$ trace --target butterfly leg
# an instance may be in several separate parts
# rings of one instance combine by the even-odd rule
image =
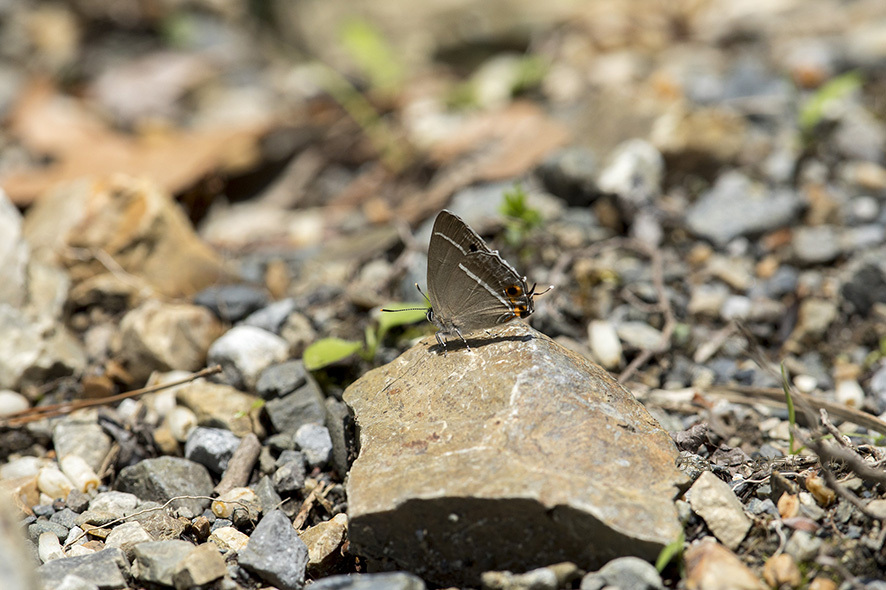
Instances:
[[[453,329],[457,335],[463,342],[465,345],[466,349],[470,350],[470,347],[467,341],[457,327],[453,327]]]

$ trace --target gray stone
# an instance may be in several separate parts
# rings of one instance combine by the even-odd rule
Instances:
[[[225,561],[218,549],[213,543],[205,543],[191,550],[186,559],[181,560],[175,568],[173,574],[173,582],[177,590],[185,590],[197,586],[204,586],[224,576],[227,572]]]
[[[162,584],[168,586],[173,586],[173,576],[179,563],[187,557],[194,547],[191,543],[181,540],[164,540],[138,544],[134,549],[133,576],[144,583]]]
[[[794,221],[804,206],[799,195],[790,190],[778,190],[770,192],[760,185],[754,183],[747,177],[737,172],[728,172],[720,177],[709,191],[703,193],[689,209],[686,216],[686,223],[692,232],[721,246],[740,236],[754,236],[789,224]]]
[[[98,586],[94,583],[75,575],[68,575],[64,577],[62,581],[54,590],[98,590]]]
[[[483,590],[557,590],[559,587],[556,575],[553,571],[547,568],[539,568],[523,573],[513,573],[509,571],[494,571],[484,572],[481,577]]]
[[[298,428],[307,423],[324,423],[325,417],[324,396],[312,379],[305,384],[292,392],[279,398],[269,400],[265,405],[265,410],[273,427],[276,432],[294,435]]]
[[[863,263],[857,265],[841,288],[841,294],[844,299],[849,302],[854,309],[859,315],[866,316],[876,303],[886,303],[886,271],[879,265],[872,263]]]
[[[797,261],[802,264],[820,264],[830,262],[837,258],[841,253],[841,249],[836,228],[826,225],[820,226],[802,226],[795,229],[792,235],[792,248]]]
[[[86,364],[86,357],[82,346],[76,338],[64,325],[60,325],[52,318],[33,318],[24,311],[4,303],[0,303],[0,331],[4,336],[0,341],[0,389],[18,390],[31,385],[42,385],[49,381],[76,373],[83,370]]]
[[[189,433],[184,449],[185,458],[201,464],[217,475],[221,475],[226,468],[229,460],[240,444],[241,439],[228,430],[215,428],[197,427]]]
[[[310,377],[301,360],[292,360],[269,366],[261,372],[256,387],[257,394],[263,398],[269,400],[286,395],[305,385],[311,377]]]
[[[814,561],[818,556],[823,544],[823,540],[805,531],[796,530],[791,534],[790,538],[785,546],[785,552],[793,557],[796,561],[801,563]]]
[[[662,335],[660,331],[653,327],[643,322],[635,321],[620,322],[616,326],[616,331],[620,340],[626,344],[639,349],[656,349],[660,344]]]
[[[549,156],[538,168],[538,173],[546,189],[552,194],[562,199],[568,204],[576,206],[585,206],[591,203],[600,193],[596,185],[596,176],[598,169],[596,158],[593,152],[586,147],[575,146],[562,149]]]
[[[186,459],[166,456],[152,459],[147,459],[121,470],[116,483],[118,490],[135,494],[139,498],[163,503],[176,496],[209,496],[213,490],[213,482],[205,467]],[[210,499],[177,499],[170,505],[186,516],[191,517],[201,514],[210,504]]]
[[[451,341],[445,355],[434,353],[434,338],[425,339],[392,363],[368,373],[344,391],[344,400],[354,409],[361,452],[348,475],[349,537],[352,551],[368,558],[385,558],[438,584],[476,585],[483,571],[500,570],[520,571],[566,560],[586,569],[628,554],[652,560],[682,530],[672,501],[685,478],[674,465],[679,454],[672,440],[636,399],[601,368],[518,321],[495,328],[491,337],[481,332],[469,338],[470,350]],[[643,464],[643,471],[628,467]]]
[[[266,514],[272,510],[279,507],[282,502],[282,499],[275,489],[269,476],[263,476],[254,486],[254,490],[259,500],[262,509],[262,513]]]
[[[266,515],[255,528],[246,547],[239,555],[239,564],[259,576],[262,580],[283,590],[298,590],[303,586],[308,557],[308,549],[298,536],[290,521],[282,511],[274,510]]]
[[[301,490],[304,486],[306,474],[303,454],[291,451],[284,451],[284,453],[292,453],[297,456],[281,463],[277,460],[280,465],[274,473],[272,479],[276,491],[281,494],[289,494]]]
[[[348,451],[349,443],[353,438],[352,433],[353,419],[348,409],[347,405],[333,397],[328,397],[325,402],[326,412],[326,425],[333,445],[332,456],[332,464],[338,474],[346,474],[349,468]]]
[[[291,298],[287,298],[270,304],[256,311],[244,319],[242,324],[256,327],[279,335],[282,328],[288,317],[296,308],[295,300]]]
[[[76,526],[76,521],[78,514],[69,508],[65,508],[55,513],[50,517],[50,521],[61,525],[69,529]]]
[[[664,159],[658,149],[643,139],[631,139],[620,144],[613,152],[600,174],[597,182],[601,191],[618,195],[620,201],[634,209],[647,205],[660,193],[665,167]]]
[[[45,532],[50,532],[56,535],[60,541],[64,541],[67,537],[69,529],[61,524],[47,520],[39,520],[28,526],[28,535],[31,540],[36,543],[41,534]]]
[[[138,516],[132,516],[132,520],[139,522],[150,535],[158,541],[165,540],[178,539],[184,531],[186,527],[186,523],[182,519],[173,517],[165,510],[155,510],[161,506],[156,502],[144,502],[139,507]],[[147,512],[142,512],[145,510],[150,510]]]
[[[125,522],[114,527],[105,539],[105,547],[116,547],[122,550],[127,558],[131,560],[133,556],[134,549],[138,544],[154,541],[154,538],[147,532],[139,522]]]
[[[294,438],[296,444],[303,453],[309,465],[313,467],[323,467],[330,461],[333,446],[329,432],[325,426],[311,423],[301,426],[297,431]]]
[[[55,510],[52,504],[39,504],[32,507],[32,510],[35,516],[49,518],[55,514]]]
[[[311,590],[426,590],[426,585],[422,579],[408,572],[386,572],[388,573],[354,574],[331,576],[317,580],[311,586]]]
[[[119,519],[118,515],[103,511],[95,510],[86,510],[77,517],[76,522],[77,526],[82,526],[86,524],[97,526],[105,526]]]
[[[59,421],[53,428],[53,445],[58,456],[63,457],[70,454],[79,455],[94,471],[99,471],[111,445],[111,439],[103,430],[97,422],[97,414],[93,412],[84,412],[68,416]]]
[[[714,536],[730,549],[734,550],[740,545],[752,525],[751,521],[745,514],[742,505],[728,484],[724,482],[711,472],[706,471],[697,479],[688,492],[689,502],[694,512],[703,518]]]
[[[89,510],[109,513],[115,518],[121,518],[130,514],[134,511],[139,502],[138,496],[128,493],[113,490],[99,493],[89,502]]]
[[[79,513],[86,510],[91,500],[91,496],[75,488],[69,494],[65,501],[68,508],[77,513]]]
[[[116,348],[119,357],[135,380],[144,382],[154,371],[165,372],[173,370],[196,371],[204,366],[209,347],[222,331],[221,324],[210,311],[200,306],[182,303],[167,303],[151,299],[129,312],[121,319],[119,344]]]
[[[248,285],[235,284],[209,287],[195,295],[194,303],[208,308],[221,319],[230,323],[236,323],[268,304],[269,296],[264,289]]]
[[[582,580],[581,590],[589,590],[609,586],[623,589],[650,590],[665,590],[661,577],[655,567],[648,562],[634,557],[623,557],[611,561],[598,571],[587,574]]]
[[[124,574],[128,573],[129,565],[122,551],[115,548],[109,548],[87,555],[64,558],[51,561],[39,567],[37,573],[42,582],[44,588],[48,590],[57,588],[68,574],[93,582],[100,590],[113,590],[127,587]]]
[[[775,272],[766,282],[764,286],[764,291],[767,297],[774,299],[778,299],[786,295],[794,293],[797,288],[799,277],[799,271],[796,267],[788,265],[781,265]]]
[[[272,363],[285,361],[289,354],[289,345],[284,339],[270,332],[251,326],[236,326],[215,341],[210,347],[207,361],[209,365],[218,364],[222,366],[224,377],[227,383],[239,389],[254,390],[259,374]]]

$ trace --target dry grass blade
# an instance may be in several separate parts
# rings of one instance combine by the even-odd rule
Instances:
[[[114,403],[122,400],[184,384],[222,371],[221,365],[217,365],[192,374],[185,378],[174,381],[123,393],[103,398],[73,401],[34,407],[7,415],[0,419],[0,427],[15,427],[46,418],[67,414],[83,408]]]

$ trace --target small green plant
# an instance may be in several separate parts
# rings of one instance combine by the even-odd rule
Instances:
[[[261,399],[256,399],[258,400],[253,401],[248,410],[240,410],[234,414],[234,418],[241,418],[246,416],[249,414],[259,410],[265,405],[265,400]]]
[[[801,452],[805,447],[795,448],[795,440],[793,432],[796,426],[796,415],[791,392],[791,389],[788,376],[788,372],[783,362],[781,365],[782,385],[785,394],[788,411],[789,431],[789,451],[791,455],[795,455]]]
[[[660,552],[656,560],[655,567],[660,574],[670,562],[677,560],[681,571],[681,577],[684,577],[682,556],[685,542],[685,536],[682,530],[678,537],[673,541],[664,547]]]
[[[411,324],[426,318],[426,308],[422,308],[423,303],[396,303],[385,308],[398,313],[382,313],[375,325],[367,325],[364,334],[364,342],[338,338],[323,338],[313,343],[306,348],[302,359],[306,369],[311,371],[323,368],[357,354],[366,361],[371,361],[375,356],[379,345],[390,330],[395,327]]]
[[[863,83],[862,76],[855,70],[836,77],[820,87],[805,103],[800,110],[798,121],[801,132],[807,141],[811,138],[815,129],[827,114],[827,110],[837,101],[860,89]]]
[[[363,73],[372,88],[388,93],[396,92],[402,85],[405,77],[405,67],[398,54],[378,28],[371,23],[363,19],[354,17],[346,21],[340,31],[339,39],[342,46],[348,53],[351,59]]]
[[[505,238],[508,244],[515,247],[523,244],[530,232],[541,225],[542,219],[540,212],[529,206],[527,202],[528,196],[521,183],[515,183],[511,190],[505,191],[503,195],[503,202],[499,209],[500,213],[505,217]]]

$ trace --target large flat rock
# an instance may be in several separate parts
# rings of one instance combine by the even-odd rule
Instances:
[[[351,548],[378,569],[401,567],[441,584],[478,584],[480,572],[491,570],[521,571],[567,559],[592,570],[618,556],[635,555],[650,560],[682,531],[672,501],[685,478],[674,465],[678,453],[672,441],[640,403],[603,369],[517,321],[487,334],[480,333],[467,349],[460,343],[449,343],[447,355],[434,353],[433,338],[426,339],[389,364],[367,374],[347,389],[343,397],[355,413],[361,451],[349,474],[348,487]]]

